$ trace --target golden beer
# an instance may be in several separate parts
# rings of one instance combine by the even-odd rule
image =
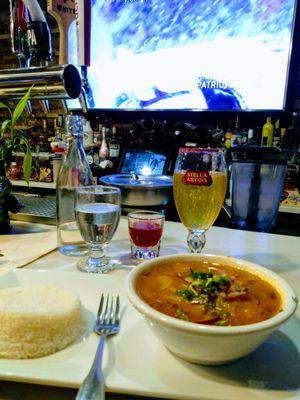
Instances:
[[[227,173],[225,172],[212,171],[210,174],[213,182],[208,186],[204,185],[188,184],[184,183],[184,177],[185,173],[181,172],[175,172],[173,185],[174,194],[174,198],[178,214],[183,224],[190,230],[206,230],[210,228],[215,221],[221,209],[225,197],[227,186]]]

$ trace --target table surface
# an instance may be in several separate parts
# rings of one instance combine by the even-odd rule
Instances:
[[[271,269],[283,277],[292,285],[298,296],[300,295],[300,267],[299,263],[300,245],[300,238],[296,237],[241,231],[224,228],[212,227],[207,233],[206,253],[228,255],[257,263]],[[75,398],[77,391],[72,389],[52,387],[12,382],[0,382],[0,400],[67,400]],[[186,243],[186,231],[182,224],[173,222],[166,222],[161,247],[161,255],[184,253],[188,251]],[[81,274],[76,268],[77,258],[63,256],[56,250],[26,266],[25,269],[38,270],[75,271]],[[120,225],[112,241],[105,251],[116,256],[125,264],[130,263],[129,250],[129,243],[127,229],[127,221],[125,217],[121,217]],[[128,399],[137,400],[147,399],[144,397],[107,393],[107,400],[123,400]],[[36,225],[14,222],[17,232],[27,227],[31,232],[46,228],[42,225]],[[298,309],[295,319],[300,317]],[[118,270],[111,273],[118,274]],[[300,375],[299,377],[299,388],[300,386]]]

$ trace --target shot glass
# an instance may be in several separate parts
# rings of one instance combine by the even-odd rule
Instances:
[[[132,259],[138,262],[148,259],[151,259],[159,256],[161,239],[165,217],[161,214],[157,212],[140,210],[142,211],[135,211],[128,214],[128,223],[130,239],[131,255]]]

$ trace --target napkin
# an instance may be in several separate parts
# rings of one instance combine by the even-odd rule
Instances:
[[[0,235],[0,253],[4,255],[0,257],[0,270],[6,269],[23,267],[37,259],[56,249],[57,247],[57,240],[56,227],[38,224],[18,223],[15,228],[15,222],[14,225],[14,230],[9,235]]]

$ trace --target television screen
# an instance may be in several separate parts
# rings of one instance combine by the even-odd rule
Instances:
[[[167,156],[166,152],[155,152],[151,151],[135,150],[128,149],[124,151],[123,156],[120,165],[119,169],[119,173],[129,174],[133,172],[139,175],[162,175],[165,173],[167,166],[166,164],[167,160]]]
[[[146,109],[159,110],[278,110],[284,109],[296,0],[97,0],[93,0],[92,11],[91,56],[91,65],[88,75],[93,94],[95,108],[136,110]],[[70,61],[75,64],[77,51],[75,25],[69,35]]]

